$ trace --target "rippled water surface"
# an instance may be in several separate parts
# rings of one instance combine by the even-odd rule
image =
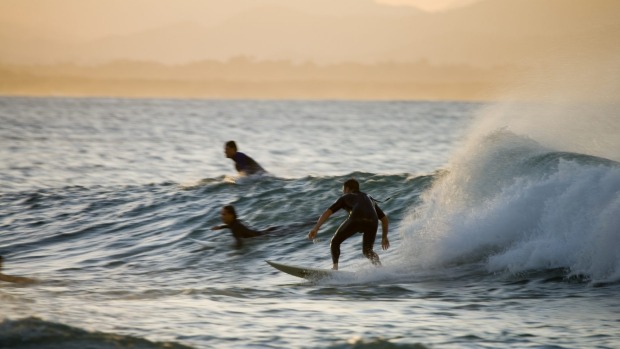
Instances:
[[[0,98],[0,253],[5,257],[4,274],[34,278],[35,283],[0,282],[0,348],[90,347],[95,348],[607,348],[620,348],[620,220],[620,167],[618,159],[553,147],[530,134],[502,127],[475,137],[476,118],[487,105],[475,103],[424,102],[234,101]],[[318,217],[339,195],[343,181],[351,177],[358,178],[364,191],[377,198],[390,219],[390,250],[378,251],[384,267],[374,268],[361,255],[361,237],[354,236],[342,245],[341,269],[354,272],[314,283],[272,269],[264,260],[326,268],[330,267],[329,238],[346,216],[339,211],[323,227],[315,244],[304,238]],[[228,230],[209,230],[219,222],[219,209],[232,203],[244,223],[254,228],[277,227],[277,235],[249,240],[238,250]],[[231,139],[269,171],[269,176],[239,179],[223,153],[223,142]],[[190,239],[214,242],[216,247],[205,248]]]

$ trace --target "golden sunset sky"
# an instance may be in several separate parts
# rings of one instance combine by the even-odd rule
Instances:
[[[397,6],[409,6],[414,7],[420,9],[424,11],[433,12],[444,11],[472,4],[476,2],[483,1],[481,0],[376,0],[377,3],[390,5]]]
[[[606,60],[617,53],[620,40],[620,1],[616,0],[0,0],[0,66],[7,78],[22,81],[27,76],[67,77],[153,79],[186,79],[177,72],[155,77],[150,71],[162,70],[156,63],[171,67],[190,65],[206,61],[229,62],[237,68],[248,59],[252,62],[275,62],[288,69],[288,64],[330,66],[346,64],[382,65],[377,71],[355,72],[355,67],[342,68],[338,74],[346,75],[345,81],[362,80],[371,83],[393,79],[389,74],[427,88],[441,84],[486,84],[512,78],[525,68],[546,69],[555,66],[599,56]],[[281,80],[306,81],[324,79],[323,75],[313,73],[311,67],[290,76],[281,69],[277,73]],[[121,62],[143,62],[122,68],[84,72],[67,71],[66,66],[96,67]],[[203,79],[236,80],[245,78],[241,77],[212,75]],[[265,67],[255,68],[246,75],[248,80],[265,80],[262,76],[248,77]],[[206,74],[209,69],[204,67],[188,75]],[[389,64],[415,64],[405,70]],[[0,92],[11,90],[14,85],[7,82]],[[42,71],[46,65],[55,68]],[[212,67],[210,71],[223,71]]]
[[[433,12],[444,11],[482,1],[480,0],[306,0],[183,0],[179,1],[167,0],[1,0],[0,5],[0,22],[21,26],[25,33],[3,33],[3,35],[38,35],[56,37],[61,36],[68,40],[91,38],[113,34],[123,34],[179,22],[192,21],[199,23],[221,23],[240,13],[256,8],[272,6],[284,6],[316,14],[335,14],[343,16],[361,14],[370,15],[379,8],[373,4],[386,5],[398,7],[405,13],[407,7]]]
[[[170,64],[180,64],[203,59],[228,59],[235,56],[244,55],[261,59],[287,59],[325,63],[349,61],[363,62],[428,60],[439,63],[494,64],[512,63],[572,42],[610,40],[604,35],[617,35],[620,9],[620,1],[612,0],[294,0],[1,0],[0,5],[0,62],[43,63],[73,61],[79,63],[99,63],[116,59],[150,60]]]

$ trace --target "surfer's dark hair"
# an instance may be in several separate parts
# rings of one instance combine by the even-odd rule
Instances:
[[[350,189],[353,192],[358,192],[360,191],[359,187],[359,183],[356,179],[352,178],[344,182],[343,186]]]
[[[237,146],[235,142],[235,141],[230,140],[232,141],[230,141],[226,142],[225,146],[237,150]]]
[[[237,217],[236,211],[234,207],[235,206],[230,205],[227,205],[223,207],[224,210],[228,212],[228,213],[233,215],[233,216],[236,221]]]

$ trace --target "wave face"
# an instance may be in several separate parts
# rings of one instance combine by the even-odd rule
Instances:
[[[84,348],[101,349],[124,348],[157,349],[187,349],[191,347],[171,342],[152,342],[144,339],[116,334],[110,334],[98,332],[89,332],[82,329],[42,320],[38,318],[31,317],[13,321],[8,319],[0,324],[0,342],[4,348],[12,348],[16,349],[35,348],[43,349],[48,348]]]
[[[574,153],[553,151],[528,138],[516,135],[505,130],[499,130],[480,139],[465,151],[463,157],[452,161],[449,172],[445,173],[421,199],[422,203],[411,211],[401,229],[411,258],[408,263],[417,267],[442,266],[466,263],[480,263],[490,273],[506,271],[512,274],[560,268],[567,270],[569,275],[585,277],[594,281],[616,281],[620,279],[620,250],[617,245],[620,235],[620,164],[607,159]]]

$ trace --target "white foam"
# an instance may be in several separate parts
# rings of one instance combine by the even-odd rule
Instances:
[[[402,265],[419,268],[472,265],[482,264],[488,272],[519,272],[563,267],[573,274],[585,275],[596,281],[620,281],[620,164],[620,116],[618,107],[620,103],[620,69],[617,63],[620,53],[615,47],[607,50],[563,56],[557,65],[534,71],[505,92],[504,96],[478,113],[478,119],[471,126],[463,146],[453,154],[444,177],[439,180],[422,196],[422,204],[415,207],[398,228],[404,239],[400,251]]]
[[[483,261],[489,272],[507,271],[512,273],[553,268],[568,268],[572,274],[586,275],[594,280],[618,280],[620,275],[620,167],[604,163],[599,164],[581,161],[577,157],[551,164],[531,161],[550,150],[527,138],[517,136],[501,129],[484,138],[464,152],[463,161],[454,161],[449,172],[422,196],[423,203],[411,212],[399,229],[403,237],[402,262],[419,268],[442,267]]]

